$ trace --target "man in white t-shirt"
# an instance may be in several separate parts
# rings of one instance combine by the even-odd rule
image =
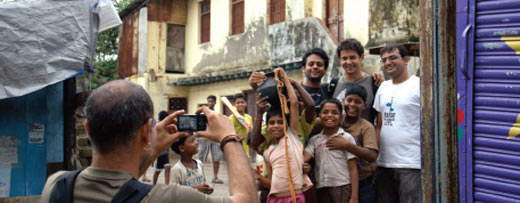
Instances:
[[[421,155],[420,132],[420,78],[410,75],[407,70],[407,66],[408,58],[406,48],[401,45],[389,45],[381,50],[381,61],[384,66],[384,71],[391,76],[391,80],[383,82],[377,91],[374,102],[374,108],[378,113],[376,131],[376,135],[379,139],[380,151],[377,162],[376,179],[376,196],[377,202],[389,202],[412,203],[421,202]]]

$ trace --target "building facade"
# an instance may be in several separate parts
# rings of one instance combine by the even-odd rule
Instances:
[[[352,37],[360,40],[365,46],[369,41],[369,29],[370,1],[342,0],[173,0],[169,1],[161,0],[142,1],[138,0],[119,13],[124,22],[121,27],[118,69],[120,76],[143,86],[149,93],[154,101],[156,113],[167,108],[170,112],[180,109],[185,109],[192,114],[198,107],[206,103],[206,97],[211,94],[218,97],[231,96],[237,93],[244,93],[249,99],[248,113],[253,114],[255,96],[247,82],[252,71],[270,72],[273,67],[284,67],[291,77],[299,81],[303,80],[301,59],[306,50],[318,47],[323,49],[329,54],[330,60],[328,71],[323,80],[327,83],[331,78],[343,74],[335,53],[339,40]],[[380,71],[379,55],[370,55],[367,48],[364,68],[366,72]],[[226,112],[222,104],[217,100],[216,110]],[[414,71],[418,66],[418,61],[412,64]]]

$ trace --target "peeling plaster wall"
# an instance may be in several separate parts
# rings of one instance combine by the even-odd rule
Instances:
[[[158,120],[157,116],[159,112],[164,110],[168,111],[168,98],[175,97],[188,97],[189,91],[188,93],[188,88],[179,86],[168,86],[167,83],[170,77],[165,76],[161,76],[157,77],[155,81],[152,81],[149,73],[145,73],[143,76],[139,77],[136,75],[126,78],[126,80],[133,82],[142,86],[147,92],[150,96],[154,105],[154,117]]]
[[[199,104],[205,104],[207,96],[214,94],[218,99],[214,109],[222,113],[223,111],[222,107],[223,105],[219,98],[223,96],[228,96],[233,95],[237,93],[241,93],[246,90],[252,90],[248,83],[248,79],[238,79],[236,80],[231,80],[222,82],[206,84],[202,85],[188,87],[189,88],[188,107],[188,113],[194,113],[197,108]],[[287,76],[300,82],[303,80],[303,72],[296,72],[294,73],[289,73]]]
[[[269,32],[268,39],[270,54],[270,60],[272,65],[279,65],[297,62],[301,61],[302,57],[306,51],[316,47],[323,48],[331,57],[335,54],[336,47],[323,26],[314,18],[307,18],[303,19],[299,19],[291,22],[288,21],[269,26]]]
[[[386,43],[396,43],[419,42],[419,0],[397,0],[393,1],[377,0],[370,0],[369,5],[369,30],[368,34],[369,40],[365,47],[373,47],[382,46]],[[382,70],[382,66],[379,62],[380,58],[378,55],[371,55],[367,57],[366,56],[363,64],[366,69],[370,71],[375,71]],[[419,57],[409,57],[408,70],[409,74],[416,74],[420,68],[420,62]]]
[[[382,0],[370,0],[370,19],[369,21],[370,25],[369,32],[370,46],[377,46],[387,42],[419,42],[419,0],[396,0],[392,1]]]
[[[335,55],[337,46],[330,37],[325,28],[316,18],[311,17],[292,21],[288,21],[269,26],[269,34],[268,39],[270,54],[270,63],[273,65],[282,65],[291,63],[300,62],[305,52],[316,47],[322,48],[329,56],[329,66],[327,74],[321,79],[325,82],[328,82],[331,77],[335,77],[338,75],[341,68],[338,63],[338,59]]]
[[[230,36],[230,10],[231,6],[229,0],[213,0],[211,3],[211,15],[210,42],[199,44],[200,30],[199,3],[195,1],[189,1],[188,10],[188,24],[186,28],[187,39],[186,56],[186,65],[188,74],[195,74],[219,71],[232,70],[240,67],[257,66],[268,66],[268,52],[266,44],[266,1],[245,1],[245,32],[240,34]]]

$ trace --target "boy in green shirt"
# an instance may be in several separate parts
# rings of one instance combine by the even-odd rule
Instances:
[[[249,129],[239,122],[239,120],[232,114],[230,118],[234,126],[236,133],[239,137],[240,141],[241,141],[247,156],[248,156],[253,163],[255,160],[256,154],[254,150],[255,149],[250,149],[249,145],[247,142],[247,138],[252,129],[253,128],[252,117],[248,114],[246,112],[247,105],[247,101],[245,95],[241,93],[239,93],[233,96],[233,104],[236,108],[239,114],[242,115],[251,128],[251,129]]]

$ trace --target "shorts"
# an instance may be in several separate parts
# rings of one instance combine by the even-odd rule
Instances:
[[[351,184],[347,184],[347,185],[332,187],[326,187],[318,188],[317,191],[317,196],[320,201],[320,202],[327,203],[332,203],[349,202],[351,195],[352,190],[351,189]]]
[[[166,155],[160,155],[156,160],[153,165],[153,167],[154,171],[161,171],[163,170],[165,166],[170,166],[168,154],[164,154]]]
[[[219,143],[212,141],[208,139],[204,141],[204,138],[199,138],[199,152],[198,156],[200,161],[205,162],[209,151],[211,151],[211,155],[213,163],[214,162],[219,162],[221,161],[223,156],[223,152],[221,151]]]
[[[291,195],[286,196],[282,197],[278,197],[271,195],[267,198],[267,203],[292,203],[292,199]],[[296,194],[296,203],[305,203],[305,198],[303,194],[301,192],[300,194]]]

